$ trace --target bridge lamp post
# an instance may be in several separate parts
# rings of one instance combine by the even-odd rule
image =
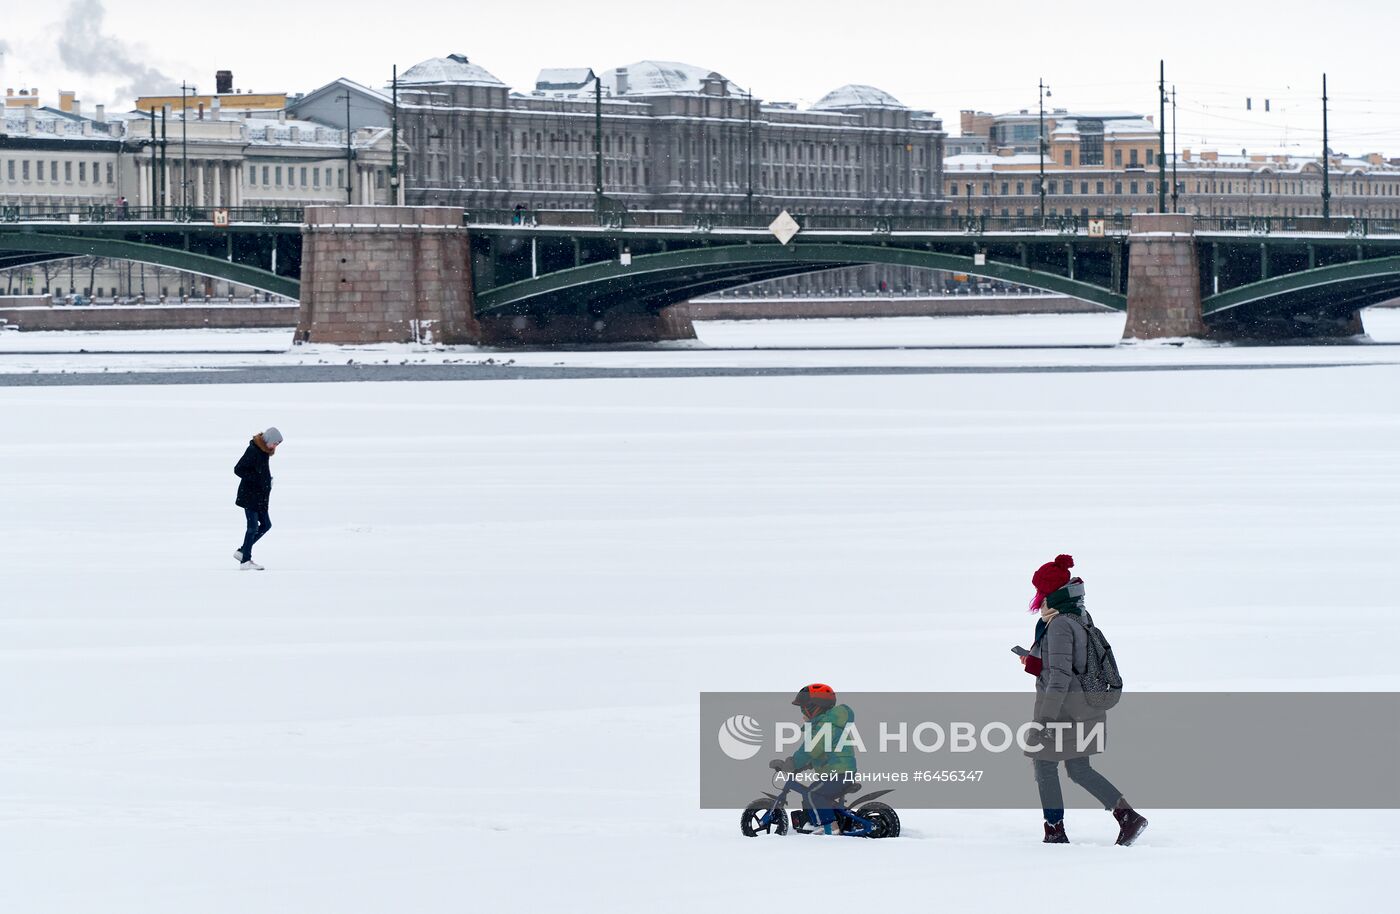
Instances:
[[[1039,159],[1039,215],[1042,227],[1046,219],[1046,195],[1045,156],[1047,148],[1047,142],[1045,134],[1045,124],[1044,99],[1052,95],[1049,87],[1042,78],[1039,82],[1039,128],[1038,137]]]
[[[753,99],[751,86],[747,91],[746,106],[746,181],[747,185],[746,202],[746,208],[747,220],[752,223],[754,212],[754,179],[753,134],[754,125],[753,116]]]
[[[187,124],[187,95],[197,94],[197,87],[182,82],[181,91],[182,106],[181,117],[181,143],[182,147],[181,156],[182,160],[181,205],[185,210],[189,210],[189,170]]]
[[[353,204],[353,158],[351,120],[351,96],[348,90],[342,95],[336,95],[335,100],[344,99],[346,106],[345,148],[346,170],[346,183],[347,205]]]

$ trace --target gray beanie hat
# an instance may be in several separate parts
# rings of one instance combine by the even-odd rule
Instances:
[[[280,444],[284,439],[282,433],[275,427],[269,427],[262,433],[264,442],[269,446],[275,446]]]

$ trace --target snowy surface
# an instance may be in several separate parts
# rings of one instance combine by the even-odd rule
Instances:
[[[1091,367],[1110,368],[1307,364],[1400,364],[1400,347],[1351,345],[1270,347],[1222,346],[1190,340],[1119,345],[1125,316],[1118,313],[956,317],[695,322],[699,341],[652,347],[527,352],[389,344],[360,346],[291,345],[291,330],[211,330],[0,333],[0,373],[138,371],[332,364],[433,364],[493,361],[532,366],[615,367],[742,367],[879,366],[977,368]],[[1363,319],[1375,342],[1400,342],[1400,309],[1371,309]]]
[[[1319,368],[869,377],[51,388],[0,388],[0,500],[7,518],[0,609],[0,911],[168,914],[516,911],[730,911],[742,906],[873,904],[883,911],[1013,912],[1040,903],[1048,865],[1073,865],[1084,887],[1139,912],[1372,910],[1390,891],[1400,840],[1393,812],[1247,812],[1147,810],[1153,824],[1136,848],[1115,849],[1106,813],[1072,810],[1069,848],[1041,846],[1037,812],[904,811],[904,839],[741,839],[736,814],[696,808],[698,691],[793,688],[817,679],[847,690],[1022,690],[1027,682],[1006,648],[1028,637],[1028,575],[1050,555],[1069,550],[1136,689],[1400,690],[1400,671],[1384,647],[1400,640],[1394,568],[1400,364]],[[239,573],[230,555],[242,529],[230,470],[251,431],[275,422],[288,438],[274,462],[273,530],[257,551],[267,573]],[[1392,347],[1330,347],[1300,352],[1300,362]],[[1259,350],[1164,350],[1177,361]],[[1056,357],[1094,362],[1102,350],[1061,350]],[[1132,797],[1134,778],[1105,765]],[[614,355],[690,359],[690,352]],[[825,899],[806,898],[819,871]]]

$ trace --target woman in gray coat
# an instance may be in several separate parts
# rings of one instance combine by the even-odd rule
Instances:
[[[1072,556],[1062,555],[1038,569],[1031,580],[1037,591],[1030,607],[1040,613],[1033,649],[1023,660],[1028,672],[1036,675],[1035,720],[1043,725],[1061,725],[1042,728],[1038,751],[1030,752],[1045,819],[1044,843],[1068,843],[1063,821],[1064,807],[1058,770],[1062,761],[1071,780],[1086,790],[1112,812],[1120,827],[1116,844],[1132,845],[1149,821],[1132,809],[1120,791],[1091,765],[1088,757],[1101,751],[1106,737],[1106,714],[1087,705],[1078,675],[1086,670],[1089,639],[1086,624],[1092,625],[1092,619],[1084,609],[1083,579],[1070,577],[1069,569],[1074,565]]]

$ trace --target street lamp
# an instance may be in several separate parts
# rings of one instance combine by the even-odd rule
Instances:
[[[747,222],[752,223],[754,212],[754,171],[753,148],[753,99],[751,86],[747,91],[746,108],[746,179],[747,183],[746,206]]]
[[[603,217],[604,203],[602,122],[602,97],[601,74],[589,70],[594,80],[595,108],[594,150],[595,158],[595,214],[600,224]]]
[[[337,101],[343,98],[346,104],[345,150],[346,166],[346,183],[347,205],[353,204],[353,169],[352,165],[353,159],[351,121],[351,96],[348,90],[343,95],[334,96]]]
[[[1039,131],[1038,136],[1039,158],[1039,212],[1040,220],[1043,227],[1046,217],[1046,197],[1045,156],[1047,145],[1045,133],[1044,100],[1052,95],[1049,87],[1042,78],[1039,82]]]
[[[398,108],[397,65],[395,64],[392,71],[392,95],[391,102],[392,106],[391,125],[391,156],[390,179],[391,205],[398,206],[400,202],[399,195],[398,122]]]
[[[189,211],[189,168],[187,134],[187,93],[191,95],[197,94],[197,87],[182,82],[181,88],[182,96],[181,130],[182,158],[182,180],[181,205],[184,210]]]

